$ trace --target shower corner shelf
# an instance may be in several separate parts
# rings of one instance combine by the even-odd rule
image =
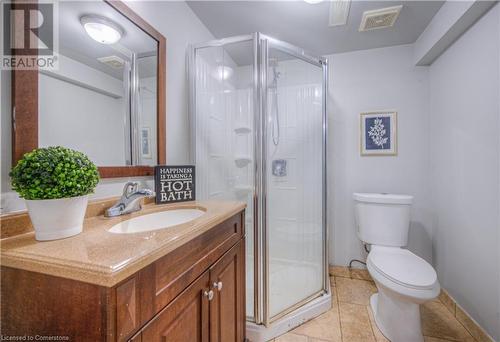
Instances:
[[[242,168],[246,166],[252,162],[252,161],[251,157],[247,156],[243,156],[241,155],[235,157],[235,163],[238,168]]]
[[[245,126],[242,126],[234,128],[235,133],[238,134],[248,134],[252,131],[251,128]]]

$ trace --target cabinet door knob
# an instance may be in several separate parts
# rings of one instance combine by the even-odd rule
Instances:
[[[204,291],[204,296],[206,296],[210,302],[212,300],[214,296],[214,292],[211,290],[207,291]]]
[[[221,291],[223,286],[223,284],[220,280],[219,282],[214,282],[213,284],[213,288],[218,289],[216,290]]]

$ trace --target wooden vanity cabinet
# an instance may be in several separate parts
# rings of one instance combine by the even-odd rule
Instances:
[[[192,342],[241,342],[245,340],[245,259],[244,210],[186,243],[112,287],[105,287],[2,266],[2,332],[6,335],[58,335],[67,336],[73,341]]]
[[[240,293],[245,290],[245,250],[244,239],[235,246],[222,258],[209,269],[210,282],[214,296],[210,304],[210,341],[221,341],[225,342],[234,341],[243,341],[245,338],[245,321],[246,317],[245,306],[245,296]]]
[[[131,341],[165,342],[166,341],[179,342],[183,341],[202,342],[209,342],[209,325],[210,321],[209,312],[209,301],[207,296],[209,281],[209,272],[207,271],[201,276],[176,298],[147,324]]]
[[[189,341],[196,342],[220,341],[224,342],[243,341],[245,325],[244,290],[244,240],[241,240],[208,270],[195,281],[149,322],[131,341],[164,342],[162,341],[181,342]]]

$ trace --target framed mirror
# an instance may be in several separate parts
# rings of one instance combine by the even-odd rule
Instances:
[[[38,147],[63,146],[83,152],[98,166],[102,178],[154,175],[153,166],[166,162],[165,64],[166,42],[163,36],[122,2],[105,0],[101,1],[59,1],[56,19],[58,23],[58,67],[54,69],[13,71],[12,78],[13,126],[13,163],[17,163],[23,154]]]

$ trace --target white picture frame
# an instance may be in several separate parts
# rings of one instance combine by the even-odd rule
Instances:
[[[397,156],[397,111],[374,111],[372,112],[364,112],[360,114],[360,152],[361,156]]]

